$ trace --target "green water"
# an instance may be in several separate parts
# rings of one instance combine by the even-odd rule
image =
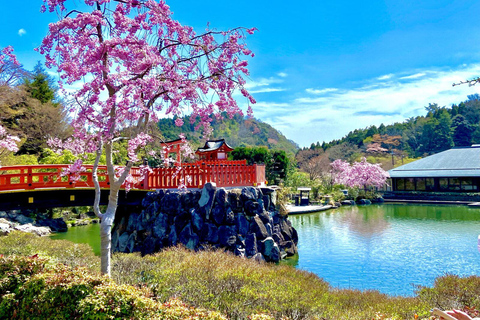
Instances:
[[[480,256],[477,239],[480,232],[480,208],[472,208],[465,206],[449,206],[385,204],[381,205],[345,207],[334,210],[309,214],[289,216],[299,235],[298,255],[285,262],[298,268],[315,273],[335,287],[362,289],[375,289],[391,295],[414,295],[414,285],[432,285],[435,278],[446,273],[451,273],[464,276],[471,275],[480,275]],[[87,226],[71,227],[68,232],[52,235],[52,239],[65,239],[79,243],[88,243],[98,256],[100,252],[99,224],[93,224]]]
[[[331,211],[300,215],[289,216],[299,235],[298,256],[287,262],[295,267],[315,273],[335,287],[361,289],[375,289],[391,295],[413,295],[415,285],[432,285],[436,277],[448,273],[464,276],[471,275],[480,275],[480,256],[477,239],[480,232],[480,209],[463,206],[447,206],[386,204],[380,205],[344,207]]]
[[[94,251],[95,255],[100,255],[100,224],[89,224],[91,225],[71,227],[67,232],[61,233],[52,234],[49,238],[56,239],[65,239],[77,243],[85,243],[90,245]]]

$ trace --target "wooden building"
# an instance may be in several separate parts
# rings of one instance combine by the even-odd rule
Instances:
[[[445,192],[471,193],[480,191],[480,145],[472,145],[471,147],[453,148],[398,167],[388,171],[392,180],[392,191]]]
[[[226,143],[224,139],[218,140],[210,140],[205,143],[204,147],[198,148],[196,152],[198,156],[200,161],[210,161],[227,160],[228,156],[228,153],[234,150]]]

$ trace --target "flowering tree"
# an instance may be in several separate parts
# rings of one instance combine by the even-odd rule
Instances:
[[[7,85],[11,83],[15,78],[16,70],[21,69],[21,65],[17,60],[15,55],[13,53],[13,47],[9,46],[0,51],[0,85]],[[14,152],[18,151],[17,143],[21,140],[15,136],[9,135],[4,127],[0,125],[0,156],[4,155],[7,152]]]
[[[371,164],[366,161],[365,157],[359,162],[355,162],[351,166],[348,162],[341,160],[336,160],[331,164],[334,177],[334,183],[341,184],[354,188],[355,187],[366,188],[370,186],[380,187],[384,186],[389,175],[386,171],[381,168],[379,164]]]
[[[81,88],[73,94],[69,112],[73,117],[74,136],[69,140],[55,143],[76,153],[95,152],[97,157],[93,167],[93,176],[96,192],[94,203],[94,211],[101,220],[101,272],[110,275],[111,230],[117,206],[118,192],[124,182],[129,180],[130,168],[139,160],[136,152],[152,140],[148,130],[148,123],[158,121],[159,113],[170,115],[180,115],[188,108],[192,115],[190,120],[200,119],[200,125],[207,134],[211,131],[209,124],[214,116],[218,118],[223,111],[230,116],[242,112],[233,97],[235,90],[239,90],[252,103],[256,102],[245,89],[243,75],[248,74],[247,63],[241,56],[254,56],[244,43],[245,33],[253,33],[254,29],[238,28],[223,32],[208,30],[202,34],[196,34],[193,29],[172,19],[172,14],[164,0],[83,0],[90,12],[66,11],[66,0],[44,0],[42,10],[57,11],[60,15],[60,21],[49,25],[49,31],[38,50],[46,56],[46,67],[56,68],[60,75],[60,88],[81,81]],[[110,192],[107,210],[103,213],[99,210],[100,190],[97,174],[98,162],[103,151],[106,155],[107,168],[110,184]],[[114,142],[122,139],[128,140],[128,163],[119,171],[115,170],[112,158]],[[131,135],[126,137],[122,133],[124,128],[133,128]],[[81,170],[81,159],[70,170]],[[178,119],[176,125],[183,125]]]

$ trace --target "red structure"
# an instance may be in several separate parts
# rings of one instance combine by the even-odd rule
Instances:
[[[183,185],[189,188],[202,188],[206,182],[215,182],[218,187],[257,186],[265,184],[265,165],[247,165],[245,160],[240,161],[225,161],[186,163],[182,164],[182,169],[178,173],[176,167],[170,168],[156,168],[145,177],[141,178],[139,168],[132,168],[131,173],[137,181],[132,188],[145,190],[164,189],[175,189]],[[62,172],[69,165],[30,165],[28,166],[12,166],[0,167],[0,191],[29,190],[55,188],[93,188],[92,166],[86,165],[86,171],[80,174],[80,179],[73,183],[69,175],[61,177]],[[97,170],[101,188],[108,188],[109,181],[105,166]]]
[[[204,147],[197,149],[196,153],[201,161],[210,161],[227,160],[228,156],[228,153],[234,150],[226,143],[224,139],[218,140],[210,140],[206,142]]]
[[[176,140],[169,141],[165,142],[162,142],[161,145],[164,149],[165,152],[166,150],[166,156],[173,153],[176,155],[176,161],[178,164],[182,162],[181,157],[181,147],[184,142],[181,138]]]

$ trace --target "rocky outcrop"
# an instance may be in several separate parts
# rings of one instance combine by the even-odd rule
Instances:
[[[39,236],[45,236],[50,234],[51,230],[48,228],[35,226],[30,223],[22,224],[15,222],[10,221],[4,218],[0,218],[0,236],[3,236],[8,234],[14,230],[31,233],[35,234]]]
[[[218,188],[212,183],[207,183],[201,191],[190,191],[182,192],[161,190],[149,193],[142,202],[142,208],[139,212],[121,215],[117,216],[112,233],[112,250],[123,252],[140,252],[144,254],[153,253],[165,247],[181,244],[190,249],[197,250],[210,247],[217,248],[223,248],[239,256],[250,258],[260,261],[267,261],[276,262],[287,256],[294,255],[297,250],[298,237],[297,233],[286,216],[281,216],[275,209],[275,193],[273,189],[248,187],[229,190]]]

